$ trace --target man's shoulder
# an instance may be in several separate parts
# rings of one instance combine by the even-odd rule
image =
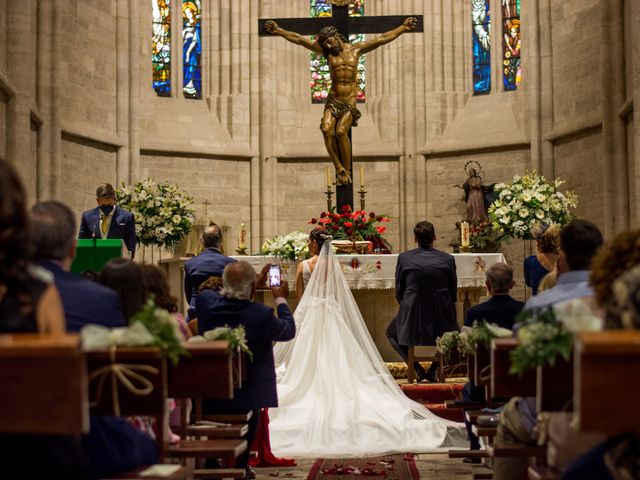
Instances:
[[[84,211],[83,210],[82,217],[88,217],[93,216],[98,214],[99,210],[99,208],[97,207],[92,208]]]
[[[127,219],[135,217],[133,213],[121,207],[116,205],[116,209],[115,213],[119,216]]]

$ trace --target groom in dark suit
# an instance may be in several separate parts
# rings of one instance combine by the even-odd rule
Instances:
[[[101,239],[122,239],[132,258],[135,256],[136,240],[135,221],[134,214],[115,205],[116,199],[115,188],[110,184],[106,183],[99,186],[96,191],[97,207],[83,212],[78,239],[90,239],[94,238]]]
[[[288,285],[286,281],[280,286],[271,288],[277,307],[277,316],[274,315],[273,309],[252,300],[257,285],[263,285],[268,265],[257,278],[253,267],[246,262],[241,261],[227,264],[222,275],[222,288],[219,292],[212,290],[203,290],[196,299],[196,307],[199,334],[218,327],[227,326],[234,328],[241,325],[245,327],[247,344],[253,355],[253,360],[247,363],[246,380],[240,389],[235,390],[233,400],[206,401],[203,406],[208,413],[244,413],[251,410],[253,414],[249,422],[249,431],[247,435],[248,448],[236,461],[236,468],[246,468],[248,479],[254,475],[248,464],[249,453],[256,432],[261,408],[278,406],[275,366],[272,345],[273,341],[290,341],[295,335],[295,322],[286,300],[289,293]]]
[[[447,253],[434,249],[435,231],[433,224],[427,221],[420,221],[414,228],[414,235],[418,248],[399,254],[396,270],[396,299],[400,305],[398,314],[387,327],[386,334],[392,346],[406,362],[408,354],[408,345],[435,345],[436,338],[446,332],[458,329],[456,318],[455,303],[457,296],[457,277],[454,257]],[[433,382],[438,364],[433,362],[428,372],[415,361],[415,367],[419,381],[426,380]]]

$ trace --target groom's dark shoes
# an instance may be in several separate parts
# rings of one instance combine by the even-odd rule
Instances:
[[[430,383],[436,383],[437,381],[437,371],[439,367],[439,362],[432,362],[427,372],[426,373],[426,380]]]

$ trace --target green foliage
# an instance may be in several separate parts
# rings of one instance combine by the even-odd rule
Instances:
[[[554,366],[558,356],[561,355],[565,360],[569,360],[572,351],[574,334],[567,330],[562,322],[558,321],[553,308],[548,308],[538,312],[525,311],[518,316],[519,327],[517,334],[519,345],[511,353],[512,364],[510,369],[510,373],[519,375],[529,369],[547,365]]]
[[[158,346],[167,356],[171,362],[175,365],[177,364],[181,355],[186,355],[187,351],[182,344],[182,337],[177,320],[167,311],[156,306],[153,300],[149,300],[141,311],[135,314],[130,320],[131,326],[136,322],[142,323],[154,338],[153,345]]]
[[[459,337],[460,347],[461,351],[473,354],[477,346],[483,346],[489,350],[491,346],[491,342],[493,338],[507,338],[512,336],[511,330],[505,329],[484,320],[480,321],[474,321],[472,327],[463,327],[463,330]]]
[[[450,361],[450,357],[452,352],[458,348],[460,344],[460,333],[456,331],[449,332],[445,332],[441,337],[437,337],[436,342],[436,347],[438,352],[442,353],[446,361]]]

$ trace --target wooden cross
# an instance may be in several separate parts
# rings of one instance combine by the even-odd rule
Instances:
[[[334,26],[347,40],[351,34],[383,33],[399,26],[409,17],[417,18],[417,24],[413,32],[423,32],[423,19],[422,15],[360,16],[356,17],[349,17],[349,4],[354,2],[347,0],[328,0],[332,5],[332,16],[315,18],[290,18],[258,19],[259,36],[273,36],[265,30],[265,23],[269,20],[275,20],[279,26],[286,30],[292,31],[302,35],[316,35],[323,27]],[[341,209],[345,204],[353,208],[353,184],[341,185],[336,184],[337,208]],[[353,179],[352,161],[350,174]],[[351,142],[351,129],[348,136]]]

